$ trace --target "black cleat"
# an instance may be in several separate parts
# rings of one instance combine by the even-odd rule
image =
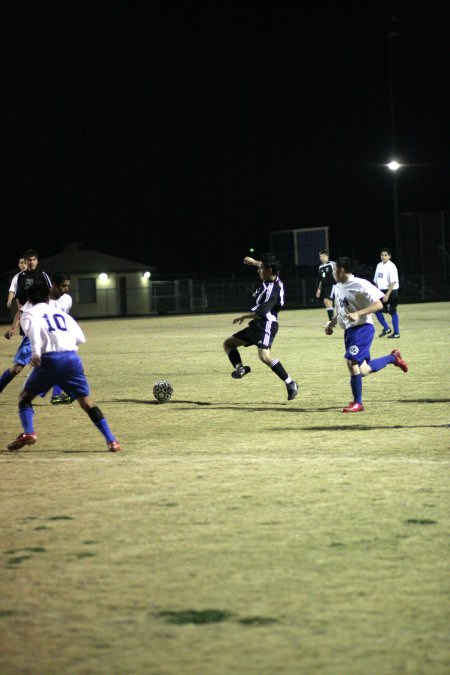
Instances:
[[[400,334],[395,333],[388,336],[389,339],[393,339],[400,338]]]
[[[390,328],[384,329],[384,327],[381,333],[380,333],[378,337],[383,337],[392,333],[392,330]]]
[[[298,392],[298,384],[294,381],[293,381],[285,385],[287,389],[288,395],[288,400],[292,400],[297,396]]]
[[[239,366],[231,373],[231,377],[235,379],[240,379],[246,375],[247,374],[251,372],[251,368],[248,366]]]

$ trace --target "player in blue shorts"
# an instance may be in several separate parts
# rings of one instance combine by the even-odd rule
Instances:
[[[24,431],[6,447],[10,450],[17,450],[25,446],[34,444],[38,438],[34,428],[34,412],[32,401],[36,396],[57,384],[72,398],[76,400],[105,438],[108,450],[114,452],[120,451],[121,447],[112,432],[101,410],[90,398],[89,386],[84,373],[82,362],[77,353],[77,345],[85,342],[84,334],[74,319],[50,302],[48,287],[40,284],[33,284],[28,291],[28,300],[31,306],[22,311],[21,324],[23,331],[29,338],[32,352],[31,363],[34,368],[25,383],[19,398],[19,416]]]
[[[284,287],[278,275],[280,264],[276,257],[269,253],[263,255],[259,261],[246,256],[244,263],[250,265],[257,266],[261,283],[254,294],[255,301],[251,311],[234,319],[233,323],[241,324],[245,320],[252,319],[247,327],[226,339],[223,345],[225,351],[235,370],[230,375],[235,379],[240,379],[250,372],[251,368],[242,364],[241,357],[237,347],[247,347],[253,345],[257,347],[259,359],[273,371],[286,385],[288,401],[294,399],[298,392],[298,385],[288,374],[279,360],[273,357],[270,350],[274,339],[278,331],[278,313],[284,304]]]
[[[375,331],[372,314],[382,309],[383,305],[381,300],[385,294],[368,281],[353,275],[353,261],[347,257],[341,257],[337,259],[334,275],[336,281],[335,290],[335,303],[336,315],[325,327],[326,334],[331,335],[337,322],[345,331],[344,337],[345,345],[345,356],[351,377],[350,382],[353,396],[353,400],[342,411],[346,413],[364,411],[362,400],[362,378],[372,373],[377,372],[390,364],[397,366],[404,372],[408,372],[408,365],[402,358],[399,350],[394,350],[388,355],[372,360],[370,354],[370,350]]]

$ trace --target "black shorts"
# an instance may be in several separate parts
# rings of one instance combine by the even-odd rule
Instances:
[[[387,303],[383,302],[383,312],[392,314],[396,313],[396,309],[398,304],[398,289],[396,290],[392,290],[389,299]],[[387,289],[380,289],[384,294],[387,292]]]
[[[333,291],[334,285],[327,285],[321,287],[320,295],[320,299],[322,300],[324,299],[328,299],[333,300]]]
[[[245,329],[239,331],[232,335],[247,344],[242,345],[246,347],[254,345],[261,349],[270,349],[279,327],[278,322],[266,320],[257,320],[253,319]]]

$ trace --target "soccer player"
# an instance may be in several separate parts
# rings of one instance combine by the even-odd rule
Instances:
[[[9,340],[13,337],[20,326],[21,307],[27,302],[27,293],[29,288],[36,283],[45,285],[50,289],[51,283],[49,276],[44,272],[38,269],[38,253],[33,249],[29,249],[22,254],[28,268],[18,274],[15,295],[18,308],[11,327],[4,333],[4,337]],[[21,329],[22,340],[20,345],[15,354],[12,366],[4,371],[0,377],[0,392],[22,371],[24,367],[30,363],[31,357],[30,343],[28,337],[24,335]]]
[[[349,405],[343,408],[344,413],[364,412],[362,400],[362,378],[372,373],[378,372],[390,364],[398,367],[404,372],[408,372],[408,365],[402,358],[399,350],[395,349],[388,355],[371,360],[370,349],[375,331],[372,318],[373,313],[381,310],[383,293],[367,280],[353,276],[353,261],[347,257],[339,257],[336,262],[334,277],[336,281],[335,290],[335,300],[336,316],[325,326],[325,333],[330,336],[337,321],[344,330],[345,352],[345,357],[350,374],[350,382],[353,398]]]
[[[31,306],[22,311],[21,324],[23,330],[30,340],[32,354],[31,363],[34,367],[26,381],[19,397],[19,416],[24,431],[6,447],[10,450],[18,450],[24,446],[34,444],[38,438],[34,428],[34,412],[32,401],[41,391],[46,391],[55,384],[59,384],[78,403],[105,438],[108,450],[112,452],[120,451],[121,447],[112,433],[102,412],[89,397],[89,386],[84,373],[82,362],[77,353],[77,345],[86,341],[82,330],[72,317],[50,303],[49,290],[47,286],[42,284],[33,284],[28,291],[28,300]]]
[[[284,304],[284,289],[283,284],[278,275],[280,264],[276,257],[269,253],[265,253],[259,261],[249,257],[244,258],[244,264],[257,266],[261,283],[254,294],[255,302],[249,313],[244,314],[234,319],[233,323],[241,324],[245,320],[251,319],[249,325],[226,339],[223,345],[225,351],[234,369],[230,376],[238,380],[251,372],[251,367],[243,365],[238,347],[246,347],[253,345],[257,346],[259,359],[270,368],[286,385],[288,401],[294,399],[298,392],[298,385],[288,374],[278,359],[273,357],[270,350],[274,339],[278,331],[278,313]]]
[[[381,311],[376,312],[376,316],[383,329],[379,336],[383,338],[386,334],[389,338],[400,338],[399,325],[399,319],[397,311],[398,299],[399,279],[397,267],[391,260],[391,251],[387,248],[383,248],[380,253],[381,261],[376,268],[374,278],[374,283],[384,294],[382,299],[383,307]],[[382,313],[389,313],[392,318],[392,331]]]
[[[15,297],[17,292],[17,281],[20,273],[27,269],[27,264],[23,256],[19,258],[18,264],[19,272],[13,276],[10,285],[8,293],[7,302],[7,307],[10,308]]]
[[[321,249],[319,252],[319,256],[321,263],[318,270],[318,287],[316,292],[316,296],[318,299],[322,299],[328,315],[328,320],[332,319],[334,314],[333,303],[333,289],[335,281],[333,276],[334,262],[329,260],[329,253],[327,249]]]

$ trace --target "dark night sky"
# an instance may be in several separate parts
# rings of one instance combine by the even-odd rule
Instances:
[[[5,126],[4,235],[0,255],[0,269],[12,268],[24,248],[35,247],[42,257],[61,251],[63,242],[77,241],[92,248],[155,265],[161,271],[197,271],[200,276],[227,275],[253,245],[258,253],[268,248],[270,230],[329,225],[333,256],[348,252],[361,260],[375,261],[380,245],[393,244],[393,177],[383,165],[391,156],[388,38],[392,16],[398,17],[398,36],[392,38],[397,157],[409,164],[397,175],[400,211],[449,209],[448,121],[450,117],[448,85],[448,3],[437,1],[330,0],[262,2],[258,0],[113,1],[109,0],[3,2],[1,13],[6,36],[3,46]],[[207,247],[208,257],[199,255]]]

